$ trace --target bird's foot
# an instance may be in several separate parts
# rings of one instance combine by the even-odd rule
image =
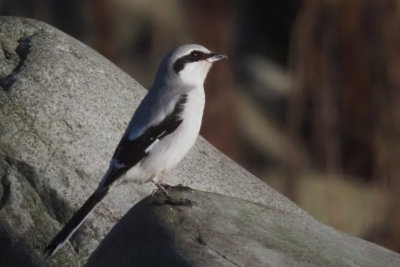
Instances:
[[[176,186],[172,186],[164,183],[154,183],[157,187],[157,189],[153,191],[152,195],[156,193],[156,192],[160,192],[167,198],[161,202],[163,203],[158,203],[160,204],[164,204],[176,206],[192,206],[196,203],[188,198],[178,199],[171,197],[168,191],[172,189],[181,190],[192,190],[188,187],[184,186],[180,184]]]
[[[159,191],[160,191],[168,198],[170,198],[169,194],[167,190],[170,188],[171,188],[171,186],[165,183],[158,182],[156,183],[155,184],[157,188],[157,190],[153,191],[153,193]]]

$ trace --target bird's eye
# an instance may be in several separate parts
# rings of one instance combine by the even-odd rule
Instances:
[[[192,51],[191,54],[192,59],[194,60],[198,60],[200,57],[200,52],[198,51]]]

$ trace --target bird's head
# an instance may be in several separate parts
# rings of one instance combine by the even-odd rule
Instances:
[[[186,44],[188,45],[183,45],[171,51],[164,60],[159,69],[158,76],[163,75],[163,76],[181,80],[183,83],[191,85],[203,85],[205,79],[209,70],[214,62],[227,58],[225,55],[215,53],[200,45],[194,44]]]

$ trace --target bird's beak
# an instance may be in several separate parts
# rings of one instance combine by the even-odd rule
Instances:
[[[228,59],[229,58],[225,55],[221,54],[212,53],[206,60],[211,63],[224,59]]]

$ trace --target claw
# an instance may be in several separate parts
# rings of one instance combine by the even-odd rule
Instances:
[[[171,200],[171,196],[170,198],[168,191],[166,190],[171,187],[167,184],[159,182],[155,183],[155,184],[158,190],[155,191],[160,191],[166,196],[167,200]]]

